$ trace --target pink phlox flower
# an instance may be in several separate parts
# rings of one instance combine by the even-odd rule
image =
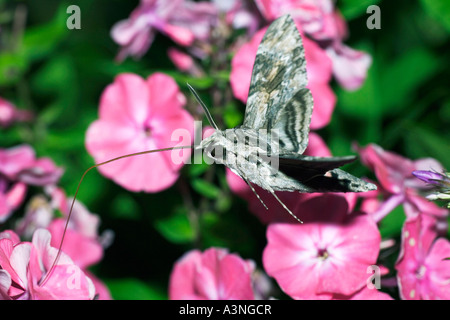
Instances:
[[[248,34],[251,35],[255,33],[260,27],[262,23],[262,18],[257,7],[254,5],[253,1],[243,0],[245,1],[233,0],[223,1],[217,0],[213,0],[214,5],[215,5],[220,13],[225,15],[225,19],[227,24],[231,26],[235,29],[240,29],[244,28],[247,29]]]
[[[323,127],[329,123],[336,102],[336,98],[329,84],[332,72],[332,66],[331,61],[325,52],[316,43],[303,36],[303,42],[305,51],[306,65],[308,80],[308,88],[310,89],[314,99],[314,104],[313,113],[311,121],[311,129],[318,129]],[[232,59],[231,66],[230,82],[233,93],[236,98],[246,103],[250,86],[252,70],[256,57],[257,50],[265,32],[266,27],[256,33],[249,42],[241,46]]]
[[[7,149],[0,149],[0,221],[3,222],[11,215],[14,210],[20,206],[25,198],[27,190],[27,185],[42,186],[48,186],[57,183],[63,172],[63,170],[55,165],[53,161],[47,158],[36,158],[34,150],[29,145],[21,145]]]
[[[330,193],[306,200],[294,212],[301,215],[304,224],[271,223],[267,229],[267,237],[268,243],[263,253],[263,265],[268,275],[274,277],[284,292],[295,299],[330,299],[335,295],[351,296],[366,286],[368,277],[367,268],[372,265],[376,264],[380,248],[381,236],[375,223],[368,215],[355,212],[349,214],[347,201],[342,197]]]
[[[51,236],[47,230],[43,229],[37,229],[33,236],[32,242],[22,242],[16,243],[7,237],[0,239],[0,264],[1,268],[0,277],[0,296],[6,299],[19,299],[42,300],[67,299],[71,300],[78,299],[93,299],[95,294],[95,289],[91,280],[84,273],[66,254],[62,253],[60,258],[57,264],[47,279],[45,279],[55,258],[57,253],[57,249],[50,246]]]
[[[194,61],[192,57],[188,54],[187,54],[180,50],[175,47],[172,47],[168,49],[168,56],[179,70],[187,72],[191,70],[194,66]]]
[[[32,113],[25,110],[18,109],[15,105],[8,101],[0,97],[0,128],[4,128],[8,127],[15,122],[30,121],[32,117]]]
[[[412,171],[431,169],[440,170],[442,167],[439,162],[431,158],[427,158],[419,159],[414,161],[401,156],[393,152],[387,151],[375,144],[370,144],[365,147],[355,147],[360,155],[362,163],[374,172],[379,184],[379,193],[387,198],[372,215],[376,221],[380,220],[400,204],[410,201],[414,202],[414,200],[420,190],[426,190],[428,187],[426,183],[416,178],[412,175]]]
[[[350,296],[337,295],[333,295],[331,296],[331,300],[393,300],[393,299],[390,295],[375,288],[371,289],[366,286],[364,286],[364,287],[352,295]]]
[[[436,299],[446,300],[450,299],[450,261],[445,259],[450,257],[450,242],[446,239],[442,237],[438,237],[439,232],[435,218],[429,215],[422,214],[413,219],[406,220],[402,232],[402,238],[401,251],[396,264],[397,276],[401,298],[411,300],[438,300]]]
[[[333,68],[333,73],[339,84],[347,90],[351,91],[359,89],[362,85],[367,77],[368,70],[372,63],[372,57],[367,53],[353,49],[340,42],[334,42],[333,45],[327,48],[326,52],[333,62],[332,64]]]
[[[9,188],[7,182],[0,177],[0,223],[6,221],[17,208],[22,204],[24,199],[25,199],[27,188],[26,184],[20,182],[12,184]]]
[[[185,46],[189,46],[193,43],[195,39],[206,40],[209,36],[211,25],[215,21],[216,13],[216,9],[213,4],[206,2],[196,2],[185,0],[141,0],[139,6],[133,11],[128,19],[120,21],[114,25],[111,31],[111,35],[115,42],[122,46],[118,56],[118,60],[123,60],[129,55],[139,58],[145,54],[151,45],[153,41],[157,31],[169,36],[173,40],[179,44]]]
[[[254,270],[254,263],[248,260],[244,260],[236,254],[228,253],[227,249],[217,248],[210,248],[203,252],[196,250],[190,251],[176,262],[170,277],[169,292],[169,298],[173,300],[183,300],[187,299],[200,300],[253,300],[254,296],[252,285],[252,274]]]
[[[204,77],[204,72],[197,62],[194,60],[193,53],[194,49],[190,50],[191,52],[188,53],[181,50],[176,47],[170,47],[167,52],[169,58],[178,70],[185,72],[190,75],[196,77]],[[200,48],[198,52],[202,55]]]
[[[103,256],[103,248],[99,240],[98,231],[100,220],[98,216],[89,212],[84,205],[77,201],[76,200],[66,233],[62,249],[65,253],[71,257],[75,264],[84,269],[99,262]],[[61,218],[55,219],[49,224],[47,228],[50,232],[52,236],[52,240],[51,245],[55,247],[59,247],[66,223],[66,218]]]
[[[15,230],[22,238],[26,239],[30,239],[37,228],[47,228],[54,216],[54,210],[44,195],[36,195],[28,202],[25,210],[25,214],[22,218],[17,221],[16,225]]]
[[[290,14],[296,22],[300,24],[305,32],[311,35],[314,35],[318,33],[322,33],[325,28],[325,17],[333,12],[333,2],[329,0],[286,0],[256,0],[255,2],[263,15],[267,20],[271,21],[285,14]]]
[[[103,256],[104,248],[111,242],[105,243],[109,235],[110,231],[106,230],[103,234],[99,235],[98,231],[100,220],[98,216],[89,212],[87,208],[79,201],[75,201],[71,217],[62,248],[63,252],[68,255],[77,266],[87,273],[87,268],[99,262]],[[67,198],[63,190],[58,187],[47,188],[49,199],[43,195],[39,195],[32,198],[27,207],[25,215],[18,223],[15,229],[22,237],[26,239],[31,237],[36,230],[40,228],[46,228],[51,234],[51,247],[59,248],[66,223],[72,199]],[[93,282],[99,299],[110,299],[111,297],[105,285],[91,273],[87,275]],[[65,217],[54,219],[55,210],[58,210]]]
[[[0,173],[10,181],[19,181],[30,185],[41,186],[51,185],[57,183],[63,172],[61,168],[57,167],[51,159],[47,158],[37,158],[34,151],[31,146],[25,145],[18,146],[7,149],[0,149]]]
[[[134,74],[122,74],[116,77],[115,81],[105,89],[101,97],[99,112],[99,119],[89,126],[86,136],[86,147],[97,163],[128,154],[150,150],[192,144],[194,127],[194,119],[187,111],[183,109],[186,99],[172,78],[162,73],[155,73],[146,80]],[[98,168],[101,173],[123,187],[131,191],[159,192],[173,185],[179,176],[179,171],[191,154],[190,149],[160,152],[131,157],[102,166]]]

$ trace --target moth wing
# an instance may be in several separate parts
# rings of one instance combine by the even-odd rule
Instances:
[[[268,119],[268,130],[275,129],[278,135],[278,141],[280,148],[283,152],[287,152],[299,154],[303,153],[308,145],[309,129],[312,114],[313,98],[309,89],[303,88],[298,91],[295,94],[287,104],[279,108],[273,119],[272,118]]]
[[[340,167],[346,164],[353,162],[356,158],[355,156],[333,157],[318,157],[290,154],[279,156],[279,167],[280,171],[301,181],[308,180],[316,176],[324,174],[329,171]]]
[[[268,123],[275,120],[279,114],[279,126],[281,126],[281,122],[284,117],[280,111],[285,108],[295,104],[293,99],[298,93],[300,89],[305,88],[307,84],[306,63],[302,39],[298,30],[290,15],[284,15],[273,22],[267,30],[258,48],[255,61],[253,68],[243,127],[258,129],[268,129],[276,123]],[[312,109],[312,101],[304,107]],[[311,114],[310,110],[301,112],[307,114]],[[305,95],[305,90],[301,92]]]
[[[352,175],[338,168],[344,165],[353,162],[356,158],[355,156],[333,157],[316,157],[297,155],[281,155],[279,159],[279,169],[287,176],[298,181],[299,186],[297,191],[304,192],[326,192],[363,192],[372,190],[376,190],[376,186]],[[276,185],[273,190],[277,190]]]

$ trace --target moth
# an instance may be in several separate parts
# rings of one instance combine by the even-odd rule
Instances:
[[[317,157],[302,155],[308,144],[309,129],[313,107],[313,100],[310,90],[306,88],[307,82],[306,63],[302,39],[290,15],[285,15],[274,21],[267,30],[258,48],[253,70],[243,124],[239,127],[221,131],[214,121],[207,107],[193,88],[188,84],[187,86],[203,108],[207,118],[216,131],[209,137],[201,141],[196,148],[206,150],[205,154],[217,163],[224,164],[245,181],[267,210],[267,207],[255,190],[252,184],[256,184],[271,193],[290,215],[301,222],[279,198],[274,191],[305,192],[364,192],[376,189],[376,186],[338,168],[354,161],[356,156],[332,157]],[[62,252],[62,247],[75,200],[84,177],[90,170],[124,158],[157,152],[192,148],[192,146],[176,146],[162,149],[144,151],[121,156],[93,165],[84,172],[80,180],[71,205],[57,255],[43,283],[49,278]]]
[[[255,62],[253,68],[243,124],[233,129],[220,130],[215,123],[206,106],[192,87],[187,85],[203,108],[210,123],[216,130],[211,136],[203,140],[197,148],[204,149],[206,154],[217,163],[223,164],[245,181],[267,210],[267,207],[251,184],[255,184],[271,193],[294,218],[300,221],[278,197],[274,191],[323,192],[366,192],[377,187],[338,168],[344,165],[353,162],[357,156],[329,157],[317,157],[302,155],[308,144],[309,129],[313,107],[313,99],[310,90],[306,88],[308,82],[307,77],[305,55],[301,37],[291,16],[284,15],[273,22],[268,28],[258,48]],[[275,159],[278,166],[272,166]]]

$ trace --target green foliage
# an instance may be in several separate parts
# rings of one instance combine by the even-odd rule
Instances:
[[[421,2],[425,9],[438,21],[449,31],[450,31],[450,5],[449,1],[443,0],[421,0]]]
[[[380,0],[340,0],[338,6],[341,12],[346,19],[350,20],[358,17],[366,13],[367,7],[371,5],[377,5],[382,1]]]
[[[138,279],[132,278],[124,278],[117,280],[107,280],[105,281],[108,287],[111,292],[112,297],[117,300],[160,300],[167,299],[167,295],[163,288],[159,288],[156,286],[151,286],[143,282]]]

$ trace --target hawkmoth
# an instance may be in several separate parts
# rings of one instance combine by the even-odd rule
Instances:
[[[253,68],[243,124],[239,127],[222,131],[217,127],[206,106],[192,87],[187,85],[203,108],[210,123],[216,131],[209,137],[201,141],[199,148],[205,150],[208,157],[228,167],[246,182],[264,206],[267,208],[251,184],[255,184],[271,193],[292,216],[299,220],[284,204],[275,193],[275,191],[322,192],[363,192],[376,189],[375,185],[354,176],[338,168],[354,161],[356,156],[330,157],[315,157],[303,155],[308,143],[309,129],[313,107],[313,98],[307,84],[306,61],[301,37],[293,20],[290,15],[284,15],[270,24],[258,48],[255,62]]]

